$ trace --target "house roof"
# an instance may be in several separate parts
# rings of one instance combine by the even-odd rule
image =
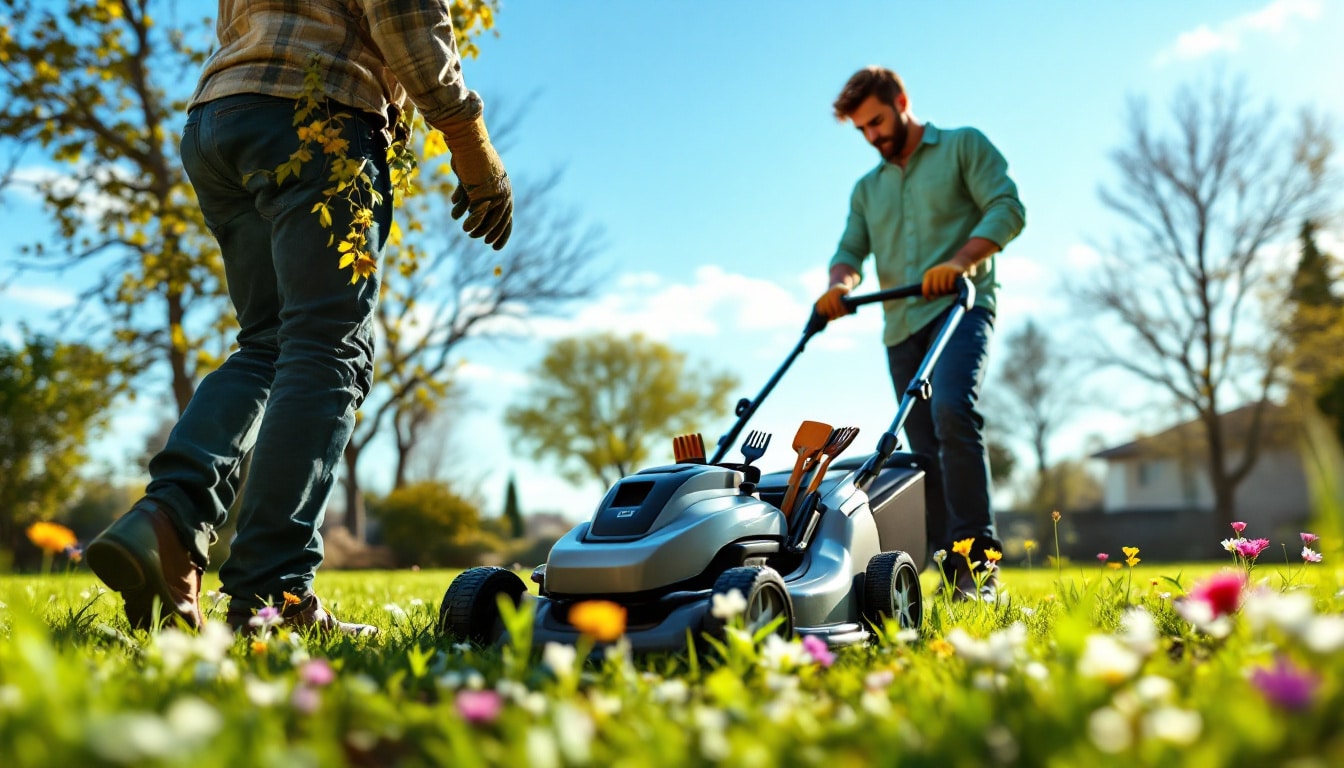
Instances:
[[[1196,419],[1174,426],[1153,435],[1141,437],[1129,442],[1093,453],[1090,458],[1109,460],[1124,459],[1146,456],[1163,456],[1194,451],[1204,451],[1205,435],[1203,422]],[[1262,404],[1264,409],[1258,438],[1262,445],[1284,446],[1291,442],[1294,432],[1289,410],[1280,405],[1267,401]],[[1252,403],[1220,415],[1228,446],[1237,447],[1245,442],[1251,430],[1256,404]]]

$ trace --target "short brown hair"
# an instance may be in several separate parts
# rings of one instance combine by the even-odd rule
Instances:
[[[898,74],[889,69],[877,66],[869,66],[852,75],[833,104],[835,116],[842,120],[846,118],[863,102],[870,96],[875,96],[884,103],[894,105],[898,97],[905,92],[903,81]]]

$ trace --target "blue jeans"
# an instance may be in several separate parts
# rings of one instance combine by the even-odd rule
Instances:
[[[237,535],[219,575],[233,606],[244,608],[282,599],[283,592],[305,595],[324,556],[319,530],[342,454],[353,430],[356,411],[372,387],[374,358],[373,315],[379,288],[377,275],[351,286],[349,269],[337,269],[340,256],[328,240],[334,231],[338,241],[350,227],[351,211],[339,201],[330,206],[333,228],[325,229],[312,209],[330,183],[326,157],[319,148],[298,176],[278,185],[270,173],[298,147],[292,100],[249,94],[218,99],[192,109],[182,134],[181,157],[207,225],[219,243],[228,289],[239,323],[238,348],[218,369],[204,377],[161,452],[152,459],[147,495],[168,509],[199,565],[206,565],[208,547],[239,492],[241,461],[250,450],[253,456],[240,501]],[[380,259],[392,218],[392,196],[379,117],[341,108],[352,116],[344,123],[350,158],[365,158],[382,203],[372,204],[374,224],[367,232],[370,251]]]
[[[931,548],[951,550],[951,542],[968,538],[976,539],[976,550],[998,545],[990,502],[990,473],[983,431],[984,419],[977,407],[987,364],[988,345],[993,331],[993,313],[977,306],[964,316],[933,369],[931,401],[917,401],[903,426],[912,450],[937,462],[927,487],[929,544]],[[888,347],[889,368],[898,397],[903,394],[947,319],[946,312],[901,343]]]

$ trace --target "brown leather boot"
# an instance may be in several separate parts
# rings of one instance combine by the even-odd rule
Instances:
[[[337,633],[352,636],[371,636],[377,634],[379,630],[376,626],[342,621],[324,609],[317,595],[310,594],[298,603],[287,605],[281,610],[278,618],[280,626],[302,631],[311,628],[324,633]],[[246,609],[231,609],[226,613],[226,620],[235,633],[253,634],[260,628],[250,623],[257,612]]]
[[[149,499],[142,499],[129,511],[92,540],[83,554],[91,570],[110,588],[122,594],[127,617],[132,627],[139,629],[152,628],[157,610],[160,625],[180,616],[190,627],[199,629],[204,622],[200,607],[199,596],[203,569],[194,563],[167,513]]]

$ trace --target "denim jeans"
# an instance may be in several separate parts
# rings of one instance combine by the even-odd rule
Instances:
[[[963,317],[936,363],[931,379],[932,395],[930,401],[917,401],[903,426],[912,450],[935,461],[937,468],[926,488],[928,504],[928,535],[930,548],[951,550],[950,542],[975,537],[977,550],[998,545],[990,502],[990,473],[983,431],[984,420],[977,406],[987,363],[988,346],[993,332],[993,313],[982,307],[975,307]],[[946,312],[901,343],[888,347],[889,368],[898,397],[903,394],[947,319]]]
[[[168,509],[198,563],[205,566],[214,528],[222,525],[239,492],[241,462],[250,449],[253,457],[239,503],[238,531],[219,576],[233,606],[245,608],[280,599],[285,591],[301,596],[307,593],[323,555],[320,527],[342,453],[352,433],[356,411],[372,387],[374,348],[372,319],[379,288],[377,274],[352,286],[349,269],[338,269],[340,254],[328,241],[333,232],[339,242],[350,226],[352,214],[342,202],[331,204],[332,228],[323,228],[313,207],[330,184],[327,157],[317,149],[298,175],[278,185],[271,174],[298,146],[292,100],[248,94],[218,99],[192,108],[183,132],[180,154],[205,220],[219,244],[229,292],[239,322],[238,349],[202,381],[161,452],[152,459],[147,495]],[[369,250],[380,259],[391,222],[393,200],[378,117],[343,108],[349,115],[344,132],[350,158],[365,158],[382,203],[371,203],[375,224],[367,231]]]

